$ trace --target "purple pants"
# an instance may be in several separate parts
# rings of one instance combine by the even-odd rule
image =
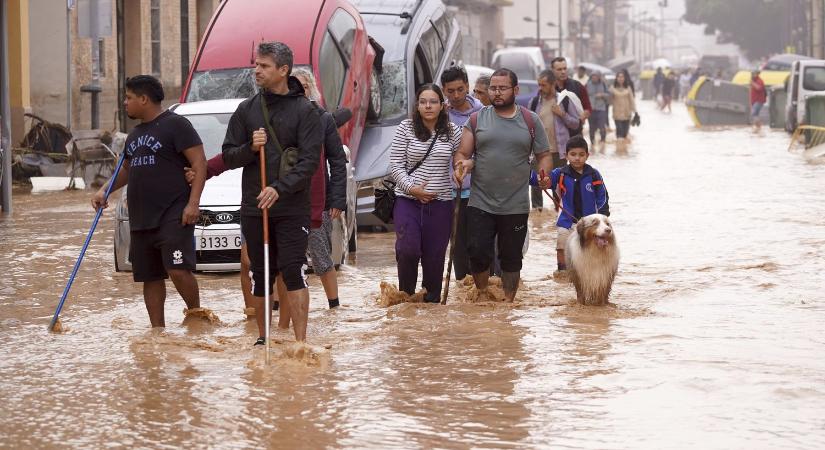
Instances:
[[[421,263],[423,275],[422,285],[428,292],[426,299],[430,301],[436,301],[440,298],[445,262],[445,256],[450,237],[452,224],[453,201],[433,201],[427,204],[399,196],[396,201],[393,213],[396,236],[396,256],[399,286],[399,290],[413,295],[416,288],[419,262]]]

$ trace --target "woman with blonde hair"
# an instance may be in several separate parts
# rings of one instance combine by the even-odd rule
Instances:
[[[292,73],[300,82],[304,89],[304,94],[320,109],[322,130],[326,133],[321,154],[321,163],[312,179],[311,198],[312,212],[308,246],[314,272],[319,275],[331,308],[339,307],[337,276],[334,263],[331,258],[332,244],[331,240],[332,220],[338,219],[347,208],[346,197],[346,155],[332,114],[319,106],[321,99],[313,73],[305,68],[294,68]],[[282,310],[280,314],[279,327],[288,328],[290,315]],[[278,283],[279,297],[286,291],[279,276]]]

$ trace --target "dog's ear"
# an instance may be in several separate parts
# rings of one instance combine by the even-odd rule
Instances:
[[[584,247],[586,239],[585,233],[586,227],[586,226],[584,218],[582,218],[577,222],[576,227],[576,231],[578,235],[581,246]]]

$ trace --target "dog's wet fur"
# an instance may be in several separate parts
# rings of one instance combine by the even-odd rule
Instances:
[[[619,258],[619,250],[616,239],[615,233],[608,217],[600,214],[592,214],[579,219],[566,244],[565,255],[570,278],[576,290],[578,302],[585,305],[601,306],[607,303],[618,268]]]

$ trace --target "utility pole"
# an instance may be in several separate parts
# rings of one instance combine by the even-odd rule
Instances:
[[[111,36],[112,30],[112,0],[88,0],[80,3],[78,13],[78,36],[91,38],[92,83],[81,86],[80,91],[91,93],[91,129],[99,129],[99,95],[102,90],[100,83],[100,38]]]
[[[615,42],[616,8],[615,0],[605,0],[605,21],[604,42],[603,55],[604,61],[609,61],[615,57]]]
[[[0,201],[3,213],[7,215],[12,213],[11,188],[12,181],[11,166],[11,141],[10,136],[11,126],[10,119],[8,53],[7,43],[8,37],[7,24],[7,2],[3,0],[0,4],[0,157]]]
[[[67,100],[66,115],[66,126],[70,131],[72,127],[72,50],[71,27],[71,19],[72,11],[75,5],[75,0],[67,0],[66,19],[66,51],[67,55],[66,62],[66,81],[67,85],[66,90]]]
[[[563,56],[563,32],[562,28],[563,20],[563,7],[562,0],[558,0],[558,56]]]
[[[537,46],[543,51],[543,46],[541,42],[541,38],[540,27],[541,23],[540,16],[540,0],[536,0],[536,32]]]

